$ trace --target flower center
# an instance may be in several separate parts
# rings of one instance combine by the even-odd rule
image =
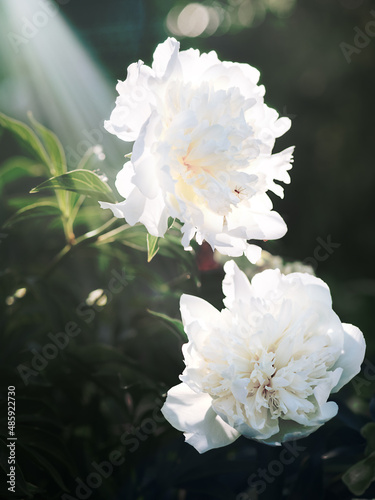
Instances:
[[[275,352],[270,349],[269,351],[255,356],[252,365],[249,378],[249,383],[247,387],[247,398],[255,398],[257,402],[256,407],[259,411],[262,407],[266,407],[270,410],[272,417],[277,418],[281,413],[278,393],[273,386],[273,380],[277,373],[275,366]]]
[[[251,126],[245,121],[244,112],[253,103],[240,96],[237,89],[215,90],[206,83],[196,87],[189,83],[173,82],[167,88],[165,101],[162,140],[157,147],[159,153],[168,157],[162,162],[165,166],[174,182],[174,195],[186,202],[192,201],[196,204],[204,205],[218,214],[225,216],[241,201],[250,197],[254,192],[253,185],[257,178],[249,172],[251,161],[259,155],[259,148]]]
[[[216,364],[208,370],[203,389],[213,397],[213,406],[220,415],[226,418],[229,423],[234,424],[234,416],[241,412],[243,420],[249,422],[250,427],[256,427],[264,425],[264,418],[270,418],[272,422],[279,418],[297,420],[303,418],[316,411],[315,387],[324,382],[328,383],[333,375],[329,370],[336,359],[335,348],[328,345],[322,340],[322,348],[314,352],[306,351],[306,345],[310,342],[307,334],[307,341],[304,347],[290,355],[288,349],[277,343],[266,348],[258,347],[255,351],[249,352],[245,355],[246,365],[243,358],[223,369],[224,365]]]

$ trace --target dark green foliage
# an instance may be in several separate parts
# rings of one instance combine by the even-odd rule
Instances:
[[[363,27],[369,19],[370,1],[298,1],[289,18],[267,14],[264,24],[209,38],[181,40],[182,48],[197,47],[204,51],[216,50],[222,59],[248,62],[260,69],[267,89],[266,101],[282,114],[295,115],[291,132],[277,142],[277,150],[296,143],[295,164],[284,201],[273,198],[275,208],[285,218],[290,230],[283,240],[266,243],[267,251],[300,260],[313,258],[318,237],[326,241],[327,235],[342,246],[328,259],[317,262],[316,273],[330,284],[335,310],[343,320],[360,326],[368,343],[367,358],[359,375],[334,397],[340,408],[338,416],[309,437],[298,442],[291,463],[270,470],[270,464],[280,462],[281,448],[272,448],[241,438],[230,446],[200,455],[159,414],[167,390],[176,383],[184,367],[180,349],[186,338],[180,322],[178,302],[182,292],[201,296],[220,308],[222,268],[204,272],[197,269],[196,255],[183,251],[177,220],[164,238],[149,237],[143,226],[130,227],[99,208],[97,200],[114,201],[113,178],[106,185],[101,174],[108,173],[104,162],[99,173],[90,148],[74,170],[69,171],[63,148],[54,134],[30,116],[30,126],[0,114],[0,464],[0,497],[39,500],[76,499],[79,485],[86,484],[88,498],[104,500],[286,500],[346,500],[375,497],[374,399],[375,387],[374,342],[371,337],[374,303],[373,247],[372,188],[374,183],[373,150],[374,40],[348,64],[340,48],[341,42],[353,43],[354,26]],[[176,2],[108,2],[121,10],[122,29],[110,35],[113,45],[101,43],[112,13],[101,1],[57,2],[91,40],[116,79],[125,79],[127,65],[141,57],[149,65],[155,45],[166,38],[164,19]],[[5,479],[8,468],[6,400],[8,385],[16,387],[17,495],[9,495]],[[89,476],[101,470],[102,483],[96,488],[87,487]],[[120,32],[124,45],[116,44]]]

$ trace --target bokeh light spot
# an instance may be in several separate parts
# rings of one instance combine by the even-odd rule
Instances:
[[[192,37],[196,37],[201,35],[205,31],[209,24],[210,18],[208,10],[204,5],[196,3],[191,3],[186,6],[180,13],[177,19],[177,25],[180,32],[183,36]]]

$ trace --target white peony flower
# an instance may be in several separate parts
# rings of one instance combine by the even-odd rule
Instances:
[[[129,65],[127,79],[117,85],[119,96],[109,121],[105,123],[106,129],[125,141],[135,141],[131,158],[117,175],[116,188],[126,200],[117,204],[101,203],[102,208],[110,208],[116,217],[125,218],[130,225],[140,222],[145,225],[149,233],[155,236],[163,236],[167,228],[168,217],[178,218],[183,224],[183,245],[187,250],[194,235],[199,245],[204,240],[223,254],[234,256],[245,254],[254,263],[260,255],[260,248],[245,241],[251,239],[278,239],[288,230],[280,215],[272,210],[272,204],[265,191],[270,190],[283,197],[283,188],[273,181],[291,182],[287,171],[291,168],[293,147],[272,155],[275,140],[290,128],[289,118],[278,118],[278,113],[264,104],[264,86],[258,86],[259,72],[247,64],[220,61],[214,51],[204,55],[193,49],[179,52],[179,43],[171,37],[157,47],[151,69],[141,61]]]
[[[357,327],[342,323],[332,309],[330,292],[326,284],[311,274],[297,273],[282,275],[279,270],[267,270],[254,276],[251,284],[233,261],[228,261],[224,267],[226,274],[223,284],[225,309],[220,312],[202,299],[188,295],[181,296],[181,314],[189,342],[183,346],[186,368],[180,377],[182,383],[170,389],[162,411],[166,419],[175,427],[185,433],[186,441],[201,453],[210,449],[227,445],[242,435],[271,445],[307,436],[337,414],[338,407],[335,402],[327,402],[330,393],[336,392],[359,372],[365,351],[365,343],[362,333]]]

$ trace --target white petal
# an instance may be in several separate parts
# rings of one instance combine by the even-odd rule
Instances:
[[[216,89],[228,90],[232,87],[237,87],[245,97],[254,97],[261,98],[264,93],[264,86],[256,86],[260,75],[259,71],[247,64],[242,64],[226,61],[212,66],[204,73],[203,78],[214,81]]]
[[[104,122],[104,126],[108,132],[114,134],[121,139],[125,141],[134,141],[137,137],[142,126],[150,115],[154,98],[148,87],[148,81],[151,76],[151,69],[143,65],[142,61],[129,65],[128,70],[127,79],[123,82],[118,82],[117,89],[120,95],[116,101],[116,106],[111,115],[109,120]]]
[[[116,177],[116,183],[115,181],[116,188],[120,195],[127,198],[135,187],[132,181],[134,174],[134,167],[131,161],[125,163],[122,169],[118,173]]]
[[[169,216],[168,211],[161,193],[157,197],[153,199],[147,199],[144,212],[139,220],[143,224],[144,224],[150,234],[159,237],[163,237],[168,228],[168,220]]]
[[[340,367],[344,370],[338,383],[331,392],[335,393],[346,384],[356,375],[360,372],[361,365],[364,359],[366,345],[364,337],[361,331],[356,327],[350,324],[342,324],[345,333],[343,351],[333,368]]]
[[[186,384],[182,383],[169,390],[166,401],[161,410],[166,419],[177,429],[184,432],[186,442],[196,448],[199,453],[203,453],[211,449],[221,447],[230,444],[237,439],[240,435],[237,431],[223,421],[213,410],[211,404],[212,399],[207,393],[197,393],[192,391]]]
[[[226,262],[224,265],[225,276],[222,284],[223,292],[226,297],[223,301],[226,307],[230,309],[234,305],[239,302],[248,302],[252,296],[252,292],[250,283],[244,272],[240,271],[240,270],[235,262],[232,260]]]
[[[331,392],[332,392],[332,388],[336,385],[339,380],[343,370],[341,367],[336,369],[331,373],[331,377],[328,379],[319,383],[314,389],[314,395],[317,401],[318,405],[322,407],[327,401]]]
[[[236,427],[241,434],[242,435],[247,438],[252,439],[263,441],[267,439],[271,439],[272,441],[274,435],[278,434],[279,430],[279,423],[278,419],[272,420],[268,418],[265,424],[261,429],[252,428],[245,423],[243,423],[237,426]]]
[[[139,190],[135,187],[127,198],[123,205],[124,213],[126,221],[131,225],[133,225],[140,221],[140,219],[145,209],[146,199]]]
[[[181,65],[183,71],[184,79],[194,82],[201,81],[205,79],[204,73],[210,68],[220,62],[215,51],[207,53],[200,54],[198,49],[189,49],[188,50],[180,52],[179,57]]]
[[[318,418],[313,421],[320,423],[318,424],[323,424],[337,415],[338,410],[338,406],[335,402],[331,401],[329,401],[320,407],[320,413]]]
[[[251,283],[254,290],[259,297],[265,297],[271,291],[277,290],[279,287],[281,282],[282,276],[279,269],[269,269],[255,275],[252,279]]]
[[[258,193],[254,196],[246,203],[240,203],[235,207],[233,207],[231,212],[226,216],[228,228],[230,234],[236,235],[235,228],[245,228],[246,239],[278,239],[285,235],[287,231],[287,227],[281,216],[276,212],[272,211],[272,203],[267,195]]]
[[[280,445],[284,442],[303,438],[308,436],[320,428],[326,422],[336,416],[338,409],[336,402],[328,402],[321,407],[321,411],[318,418],[309,421],[307,425],[302,425],[291,420],[279,420],[280,429],[279,432],[268,439],[263,440],[259,439],[261,441],[270,445]],[[298,446],[296,446],[297,450]]]
[[[192,247],[190,246],[190,242],[192,238],[193,238],[196,231],[195,227],[190,225],[186,223],[182,226],[181,231],[183,236],[181,242],[184,247],[185,250],[192,250]]]
[[[256,245],[252,244],[248,244],[245,253],[245,255],[249,261],[253,264],[257,263],[261,257],[262,248]]]
[[[302,283],[305,291],[308,295],[311,300],[315,301],[319,301],[325,304],[331,309],[332,304],[332,300],[330,291],[328,285],[324,281],[319,278],[308,273],[290,273],[286,278],[291,281],[295,279],[295,278]]]
[[[125,202],[118,203],[112,204],[114,203],[103,202],[99,201],[101,208],[106,209],[111,209],[113,213],[114,216],[118,218],[125,218],[124,211]]]
[[[163,236],[168,226],[168,212],[162,197],[160,193],[155,199],[148,199],[135,187],[125,201],[126,202],[121,203],[121,208],[127,222],[131,225],[140,222],[145,225],[149,233],[155,236]]]
[[[213,249],[217,249],[221,254],[230,256],[231,257],[238,257],[242,255],[247,249],[247,244],[245,239],[238,237],[234,237],[226,233],[219,233],[209,241]]]
[[[201,298],[186,294],[183,294],[180,299],[180,305],[181,315],[184,326],[188,327],[192,323],[197,321],[202,324],[210,325],[214,325],[216,322],[220,322],[220,312],[208,302]]]
[[[248,238],[265,239],[278,239],[284,236],[287,231],[287,227],[284,221],[280,215],[277,212],[271,211],[265,214],[257,213],[253,213],[253,219],[255,223],[258,227],[261,232],[261,237],[255,237],[251,234],[248,233]]]
[[[223,216],[219,215],[215,213],[210,210],[205,210],[203,213],[203,218],[204,218],[202,227],[200,228],[200,232],[203,234],[205,239],[209,242],[212,234],[214,236],[219,233],[222,232],[223,228],[224,221]]]
[[[275,133],[275,137],[279,137],[281,136],[289,130],[291,126],[291,120],[287,117],[280,117],[276,122],[274,128]]]
[[[286,420],[279,420],[280,429],[278,433],[273,435],[267,439],[259,439],[259,441],[272,446],[279,446],[283,443],[288,441],[292,441],[306,437],[317,430],[322,425],[308,426],[304,426],[295,422]],[[301,448],[301,445],[296,445],[296,452]],[[301,452],[304,450],[300,450]]]
[[[171,66],[176,60],[178,56],[179,47],[180,45],[178,41],[172,37],[170,37],[162,43],[158,45],[154,52],[152,68],[155,72],[155,75],[160,78],[170,75],[164,75],[172,70]]]
[[[135,165],[135,174],[132,178],[132,181],[138,188],[146,197],[151,199],[155,198],[160,191],[160,189],[154,167],[153,159],[151,154],[144,154],[140,160]]]

